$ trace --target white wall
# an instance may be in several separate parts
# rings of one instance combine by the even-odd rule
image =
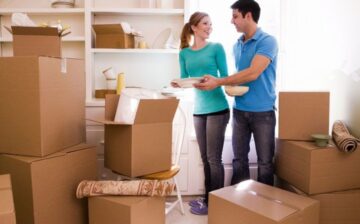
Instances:
[[[360,32],[359,28],[360,14],[360,2],[356,0],[345,0],[341,1],[333,0],[283,0],[283,11],[282,26],[283,33],[281,45],[284,50],[282,81],[280,85],[280,89],[285,90],[329,90],[331,93],[330,120],[330,124],[337,119],[345,120],[351,130],[356,136],[360,136]]]
[[[305,91],[331,91],[330,125],[337,119],[345,120],[353,134],[360,137],[360,59],[360,32],[359,28],[360,14],[360,0],[345,0],[341,1],[335,0],[257,0],[262,8],[262,12],[259,23],[260,27],[277,37],[280,46],[277,84],[278,90]],[[231,23],[231,5],[235,0],[211,1],[199,0],[198,10],[208,12],[212,18],[214,30],[210,40],[220,42],[224,45],[228,56],[229,73],[234,72],[234,67],[231,52],[233,44],[240,34],[236,33],[235,29]]]

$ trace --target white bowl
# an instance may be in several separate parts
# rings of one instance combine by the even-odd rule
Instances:
[[[64,1],[55,1],[50,5],[54,8],[74,8],[74,1],[68,1],[62,0]]]
[[[190,88],[194,87],[193,85],[197,83],[200,83],[203,78],[201,77],[196,77],[192,78],[178,79],[171,80],[173,81],[171,82],[174,82],[178,84],[181,88]]]
[[[225,86],[225,91],[227,95],[232,96],[241,96],[248,92],[249,88],[248,86]]]

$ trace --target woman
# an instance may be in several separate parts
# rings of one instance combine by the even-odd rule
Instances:
[[[204,198],[197,199],[190,202],[191,210],[192,214],[206,215],[208,211],[208,196],[209,192],[224,187],[224,167],[222,163],[222,154],[224,142],[224,136],[227,124],[229,120],[229,107],[224,93],[221,87],[209,91],[205,91],[194,89],[195,93],[194,123],[196,135],[204,168],[205,184],[205,194]],[[225,52],[221,44],[208,42],[207,41],[212,30],[212,25],[211,20],[208,14],[201,12],[195,12],[190,18],[188,23],[184,25],[181,36],[181,49],[179,58],[180,64],[181,78],[198,77],[208,74],[218,77],[223,77],[228,76]],[[193,36],[193,45],[188,44]],[[176,83],[172,83],[172,87],[179,87]]]

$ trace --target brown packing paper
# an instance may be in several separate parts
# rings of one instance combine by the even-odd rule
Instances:
[[[85,197],[105,195],[125,195],[134,196],[138,195],[147,196],[165,196],[169,195],[174,191],[175,185],[167,181],[149,180],[140,180],[118,181],[92,181],[84,180],[78,185],[76,193],[77,198],[81,198]]]
[[[346,126],[342,121],[338,120],[339,121],[335,121],[333,125],[332,132],[333,139],[339,150],[345,152],[351,152],[355,151],[358,145],[359,141],[360,140],[351,135]]]

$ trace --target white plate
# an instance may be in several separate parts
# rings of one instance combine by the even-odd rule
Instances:
[[[179,79],[175,79],[171,81],[174,82],[178,84],[181,88],[193,88],[193,84],[200,83],[203,78],[201,77],[197,77],[195,78],[191,78]]]
[[[228,94],[230,96],[241,96],[248,92],[249,88],[248,86],[225,86],[225,90],[226,94]]]
[[[164,49],[165,47],[165,45],[171,34],[171,28],[167,28],[163,30],[156,36],[156,37],[151,47],[151,48],[156,49]]]

